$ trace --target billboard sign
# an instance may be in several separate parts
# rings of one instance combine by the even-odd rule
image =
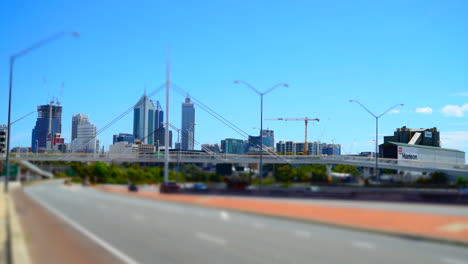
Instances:
[[[425,131],[424,133],[424,137],[430,139],[432,138],[432,131]]]
[[[398,146],[398,159],[405,160],[418,160],[418,156],[417,149],[413,149],[401,146]]]

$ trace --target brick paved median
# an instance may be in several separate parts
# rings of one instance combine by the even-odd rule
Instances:
[[[468,246],[468,217],[392,211],[369,209],[318,205],[299,203],[292,201],[276,201],[251,198],[241,198],[220,196],[202,195],[164,194],[142,190],[137,193],[129,193],[125,188],[110,186],[95,186],[99,190],[141,197],[183,203],[188,203],[202,206],[227,209],[245,212],[279,217],[290,218],[303,221],[309,221],[354,228],[358,229],[397,235],[410,236],[440,241],[451,242]]]

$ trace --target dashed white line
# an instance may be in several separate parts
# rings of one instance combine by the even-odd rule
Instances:
[[[262,223],[258,222],[253,222],[252,221],[251,226],[257,229],[262,229],[266,228],[266,225]]]
[[[303,230],[294,230],[294,234],[298,237],[303,238],[309,238],[311,237],[311,233],[307,231]]]
[[[441,260],[443,263],[450,264],[468,264],[468,262],[466,261],[464,261],[459,259],[444,257],[446,258],[441,258]]]
[[[145,217],[143,215],[137,214],[133,214],[132,217],[132,219],[136,221],[141,222],[145,220]]]
[[[350,242],[352,243],[352,246],[361,249],[370,250],[374,250],[376,247],[373,243],[365,241],[352,240],[354,241]]]
[[[225,221],[229,221],[230,220],[230,216],[228,212],[224,211],[221,211],[220,214],[220,218]]]
[[[200,232],[196,232],[195,234],[197,238],[222,246],[225,246],[227,242],[225,239],[211,235],[206,233]]]

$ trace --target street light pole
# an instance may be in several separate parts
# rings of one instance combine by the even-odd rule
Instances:
[[[260,148],[259,169],[259,185],[262,186],[263,172],[263,120],[263,96],[276,88],[280,86],[288,87],[288,84],[284,83],[280,83],[263,92],[261,92],[252,86],[252,85],[245,81],[239,80],[237,80],[233,82],[236,83],[241,83],[249,87],[250,88],[259,95],[260,95],[260,141]]]
[[[378,119],[391,110],[398,106],[404,106],[404,104],[397,104],[393,106],[378,116],[373,113],[358,101],[356,100],[351,99],[350,102],[354,102],[358,104],[374,117],[376,121],[376,130],[375,149],[375,169],[376,181],[380,183],[380,179],[378,169],[378,123]]]
[[[14,64],[16,59],[58,38],[65,35],[70,34],[76,37],[80,35],[78,32],[74,32],[64,31],[66,32],[61,32],[54,35],[46,39],[35,44],[30,47],[10,56],[10,62],[9,60],[10,67],[9,72],[10,70],[9,77],[9,88],[8,111],[8,115],[7,122],[8,120],[7,137],[6,156],[5,160],[6,170],[6,174],[4,180],[4,192],[8,192],[8,187],[10,172],[10,161],[9,157],[11,128],[11,108],[12,92],[13,78]]]

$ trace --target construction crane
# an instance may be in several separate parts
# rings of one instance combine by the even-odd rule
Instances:
[[[308,128],[308,122],[311,121],[321,121],[317,118],[311,118],[306,117],[302,118],[282,118],[266,119],[269,120],[274,120],[293,121],[304,121],[305,123],[305,132],[304,149],[304,155],[308,155],[308,144],[307,140]]]

